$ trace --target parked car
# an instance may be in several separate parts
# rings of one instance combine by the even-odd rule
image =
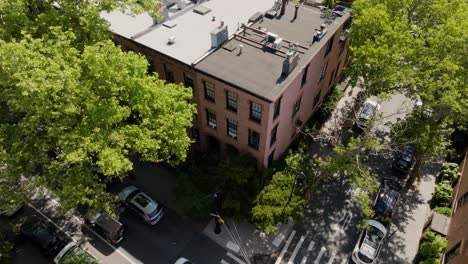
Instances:
[[[102,236],[106,239],[111,243],[115,245],[121,242],[127,230],[127,226],[115,219],[105,212],[99,212],[86,218],[86,223],[96,232]]]
[[[396,156],[394,161],[392,165],[393,169],[405,173],[405,174],[409,172],[415,161],[416,152],[416,148],[412,145],[408,145],[404,146],[403,150],[399,152]]]
[[[128,207],[137,214],[146,222],[153,225],[160,221],[164,214],[164,208],[160,203],[156,202],[152,199],[146,194],[134,186],[128,186],[121,191],[118,195],[120,200]]]
[[[78,260],[75,262],[77,263],[98,264],[99,263],[96,258],[86,251],[78,246],[74,242],[70,242],[58,253],[54,259],[54,263],[58,264],[63,263],[67,263],[67,262],[71,263],[70,260],[74,259]]]
[[[392,215],[398,201],[400,195],[401,187],[399,183],[395,181],[388,180],[383,182],[380,186],[374,206],[374,210],[376,218],[390,218]]]
[[[387,229],[380,223],[374,220],[368,220],[369,227],[367,230],[363,230],[360,235],[357,243],[351,255],[351,259],[353,263],[360,264],[373,264],[377,263],[377,259],[382,247],[383,240],[387,233]]]
[[[65,244],[64,237],[59,234],[57,229],[49,223],[45,222],[39,218],[35,217],[29,217],[21,226],[21,233],[28,238],[33,242],[40,247],[45,255],[52,256],[56,254]]]
[[[181,257],[173,264],[193,264],[192,262],[185,258]]]
[[[380,106],[378,103],[371,100],[366,100],[358,115],[356,122],[356,124],[359,128],[363,129],[367,128],[368,124],[368,121],[374,117],[377,113],[380,108]]]

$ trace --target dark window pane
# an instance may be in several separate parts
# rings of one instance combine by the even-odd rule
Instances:
[[[281,103],[282,98],[280,98],[275,102],[274,109],[274,118],[275,118],[279,115],[280,111]]]
[[[257,149],[259,148],[259,144],[260,136],[256,131],[249,129],[248,142],[249,146],[255,149]]]
[[[192,74],[188,73],[184,73],[184,85],[185,87],[189,87],[194,88],[194,83]]]
[[[304,70],[303,73],[301,85],[301,87],[305,85],[303,84],[305,84],[307,80],[307,76],[309,67],[309,65],[307,65]]]
[[[254,102],[251,102],[250,107],[250,119],[254,120],[255,121],[260,123],[261,121],[262,107],[261,105]]]
[[[212,112],[208,110],[206,110],[207,119],[207,123],[210,128],[216,128],[216,117],[215,113]]]
[[[163,63],[165,64],[163,64],[166,77],[166,80],[169,82],[174,83],[175,81],[174,77],[174,73],[173,73],[171,65],[167,64]]]
[[[227,109],[232,111],[237,112],[237,95],[234,93],[227,91],[226,92],[226,99]]]
[[[276,142],[277,132],[278,125],[277,125],[272,129],[271,133],[270,142],[270,146],[274,144]]]
[[[207,81],[204,81],[204,85],[205,97],[206,99],[214,102],[215,100],[215,89],[214,84],[211,83]]]
[[[232,138],[236,139],[237,137],[237,122],[235,120],[227,119],[227,134]]]
[[[292,118],[296,115],[300,108],[302,96],[296,101],[296,102],[293,107]]]

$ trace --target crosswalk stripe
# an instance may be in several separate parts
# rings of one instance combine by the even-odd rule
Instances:
[[[301,237],[298,243],[297,243],[295,248],[288,262],[288,264],[293,264],[294,262],[294,260],[299,250],[302,245],[302,244],[304,241],[305,237],[303,236],[301,236]]]
[[[305,264],[307,262],[308,256],[304,256],[301,261],[300,264]]]
[[[293,229],[287,241],[275,263],[276,264],[280,264],[282,260],[292,240],[295,235],[296,231],[294,230]]]
[[[228,262],[223,259],[221,259],[220,264],[230,264]]]
[[[312,251],[313,247],[314,247],[315,243],[314,241],[311,241],[307,249],[307,251]]]
[[[328,264],[332,264],[336,255],[335,253],[332,253],[332,255],[328,262]]]
[[[326,250],[326,249],[325,247],[321,247],[321,249],[319,253],[319,254],[314,262],[314,264],[318,264],[320,261],[323,255]]]
[[[246,263],[233,254],[234,253],[228,252],[227,255],[234,260],[240,264],[246,264]]]

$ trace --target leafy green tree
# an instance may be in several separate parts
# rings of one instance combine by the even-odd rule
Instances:
[[[0,117],[0,163],[7,165],[0,172],[2,178],[23,176],[31,182],[47,187],[58,196],[64,209],[73,208],[77,205],[86,203],[92,206],[101,206],[106,201],[112,201],[114,197],[104,192],[104,185],[99,183],[97,171],[106,176],[120,177],[133,168],[129,156],[138,155],[144,160],[154,162],[165,161],[174,165],[186,158],[186,151],[191,142],[186,132],[195,111],[194,106],[188,102],[192,92],[181,85],[166,84],[155,76],[146,76],[147,62],[141,55],[123,52],[110,41],[103,41],[85,47],[82,52],[73,47],[74,34],[70,32],[65,33],[52,27],[48,37],[39,40],[27,35],[21,40],[8,43],[0,40],[0,103],[2,110]]]
[[[346,145],[339,143],[334,147],[331,155],[319,161],[319,165],[322,170],[330,176],[339,177],[346,177],[348,182],[355,188],[360,190],[356,196],[352,198],[360,205],[365,218],[362,224],[365,225],[365,219],[372,217],[374,213],[371,207],[371,200],[370,196],[377,190],[377,175],[372,172],[368,163],[368,157],[369,151],[376,151],[380,150],[382,146],[375,138],[371,131],[368,132],[361,135],[356,138],[351,138],[349,142]]]
[[[440,207],[438,206],[434,208],[434,211],[446,216],[449,217],[451,216],[452,212],[451,208],[447,207]]]
[[[326,8],[333,9],[336,5],[336,1],[334,0],[323,0],[322,3],[322,5],[328,7]]]
[[[276,172],[273,176],[271,181],[259,194],[256,199],[256,204],[252,209],[252,219],[256,226],[261,230],[268,233],[274,232],[278,223],[283,222],[288,222],[295,219],[301,219],[303,215],[303,210],[305,205],[305,201],[299,188],[295,188],[293,192],[292,191],[296,180],[294,176],[288,175],[283,172]]]
[[[442,163],[439,175],[440,175],[442,181],[445,180],[450,181],[448,182],[453,182],[457,179],[459,171],[459,165],[455,163],[445,162],[443,163]]]
[[[0,264],[8,264],[12,262],[12,258],[11,256],[13,249],[13,245],[10,241],[6,240],[4,236],[0,232]]]
[[[391,1],[369,0],[355,0],[353,4],[353,26],[350,33],[352,64],[347,70],[354,84],[361,79],[363,88],[371,94],[384,94],[401,92],[414,99],[418,97],[422,99],[424,106],[415,110],[420,113],[430,109],[431,115],[412,125],[407,121],[395,127],[401,130],[393,135],[405,134],[405,138],[410,138],[418,150],[415,165],[408,182],[410,186],[419,175],[419,170],[425,159],[437,155],[446,150],[451,125],[455,122],[467,125],[468,101],[465,96],[468,92],[467,78],[468,74],[468,62],[466,58],[468,54],[468,33],[466,29],[468,25],[468,3],[462,0],[446,1],[435,1],[429,0],[417,1],[409,0]]]
[[[419,255],[421,259],[421,263],[439,263],[441,255],[447,244],[447,240],[443,237],[431,231],[429,231],[424,234],[422,242],[419,248]],[[438,262],[434,262],[435,259]]]
[[[443,181],[435,186],[434,192],[432,198],[431,203],[433,206],[448,207],[450,204],[451,199],[453,190],[449,182],[447,181]]]

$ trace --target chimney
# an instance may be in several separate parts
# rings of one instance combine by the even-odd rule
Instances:
[[[288,0],[282,0],[280,13],[280,17],[281,16],[285,14],[286,3],[287,5]]]
[[[299,5],[295,5],[295,11],[293,20],[295,20],[297,17],[298,13]]]
[[[239,46],[239,55],[242,54],[243,49],[243,45],[241,43]]]

